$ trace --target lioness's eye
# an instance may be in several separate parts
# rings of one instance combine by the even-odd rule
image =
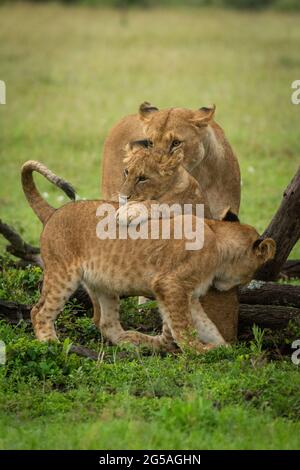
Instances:
[[[183,141],[177,140],[179,139],[174,139],[171,144],[171,149],[173,149],[180,146],[182,142]]]
[[[126,169],[124,169],[124,173],[125,179],[128,175],[128,170]]]
[[[149,178],[148,178],[144,175],[142,175],[138,177],[137,180],[138,183],[147,181]]]

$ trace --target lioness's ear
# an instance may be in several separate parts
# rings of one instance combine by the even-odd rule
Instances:
[[[227,206],[224,210],[220,215],[219,220],[223,221],[234,222],[240,222],[238,216],[233,212],[232,211],[230,206]]]
[[[264,262],[265,262],[273,258],[274,258],[276,250],[276,244],[274,240],[270,238],[263,239],[259,238],[254,242],[253,247],[254,252],[255,251],[256,255],[262,258]]]
[[[190,120],[190,122],[198,127],[203,127],[207,126],[214,116],[216,107],[217,106],[213,105],[208,107],[203,107],[198,110],[194,113],[194,117]]]
[[[148,102],[144,102],[140,105],[139,110],[139,114],[141,119],[146,121],[150,119],[152,113],[158,111],[158,108],[152,105]]]

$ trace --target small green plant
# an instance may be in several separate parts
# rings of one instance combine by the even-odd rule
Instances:
[[[265,331],[260,328],[256,325],[253,325],[252,331],[253,333],[254,339],[250,341],[251,361],[253,367],[256,367],[266,361],[266,353],[263,349],[263,343],[264,339]]]

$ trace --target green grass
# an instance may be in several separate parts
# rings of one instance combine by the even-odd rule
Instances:
[[[30,449],[43,448],[86,448],[91,449],[132,448],[179,449],[185,448],[284,449],[300,448],[300,401],[299,394],[300,378],[298,369],[288,359],[281,361],[265,362],[253,367],[251,348],[241,345],[227,350],[221,349],[201,357],[185,354],[176,357],[142,356],[134,349],[119,349],[88,342],[89,346],[101,352],[99,362],[95,363],[68,353],[69,340],[60,344],[42,345],[33,339],[30,327],[25,325],[14,328],[0,322],[0,335],[8,344],[8,366],[0,368],[0,448]],[[70,328],[67,332],[71,338],[74,334]]]
[[[241,343],[229,348],[221,348],[203,355],[195,355],[191,351],[178,355],[165,355],[145,354],[133,347],[113,347],[103,343],[100,335],[88,316],[83,315],[82,309],[74,299],[66,307],[56,323],[61,343],[42,344],[35,340],[31,325],[22,321],[13,326],[0,319],[0,338],[7,346],[7,362],[0,367],[0,449],[114,449],[216,449],[220,448],[241,449],[300,449],[300,377],[298,367],[291,362],[291,342],[300,336],[299,324],[291,324],[280,336],[254,329],[254,337],[248,344]],[[0,274],[1,299],[14,298],[18,301],[33,302],[37,297],[41,271],[35,268],[28,268],[24,271],[10,269]],[[141,321],[135,301],[130,299],[122,302],[121,311],[125,328],[136,327]],[[81,344],[98,353],[98,361],[94,362],[70,353],[71,344]],[[152,302],[144,315],[144,322],[151,331],[157,324]]]
[[[300,37],[299,18],[296,14],[262,13],[241,13],[218,10],[171,9],[133,10],[128,13],[106,10],[53,5],[37,6],[24,5],[2,6],[0,10],[0,78],[7,84],[7,104],[0,107],[0,156],[1,160],[0,199],[1,218],[18,228],[29,242],[37,243],[41,227],[22,195],[19,178],[21,164],[28,159],[39,159],[76,186],[80,196],[91,198],[100,195],[100,166],[103,141],[109,129],[121,116],[134,112],[142,101],[148,100],[161,107],[174,106],[199,107],[214,101],[217,105],[217,120],[223,127],[239,158],[243,178],[241,219],[263,230],[279,205],[283,191],[299,165],[299,108],[290,103],[291,82],[298,78],[300,61],[297,47]],[[0,448],[244,448],[300,448],[300,424],[299,370],[290,360],[290,342],[300,337],[299,327],[292,324],[279,340],[268,332],[255,342],[211,352],[202,357],[186,353],[179,356],[144,355],[134,349],[119,349],[103,345],[100,336],[88,317],[81,315],[79,306],[74,302],[67,306],[57,325],[62,344],[46,346],[36,343],[30,326],[22,324],[12,327],[0,321],[0,339],[7,343],[8,362],[0,368]],[[0,298],[32,304],[39,295],[37,289],[41,274],[33,269],[23,271],[6,269],[0,275]],[[145,322],[149,330],[156,325],[151,305],[144,315],[138,314],[135,301],[130,299],[122,304],[123,318],[129,328]],[[100,353],[98,364],[68,353],[70,342],[82,344]],[[40,188],[49,193],[49,201],[59,207],[61,192],[39,179]],[[300,247],[298,243],[291,256],[300,257]]]

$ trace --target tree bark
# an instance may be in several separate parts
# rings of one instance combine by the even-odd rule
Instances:
[[[295,307],[300,308],[300,286],[286,285],[282,285],[270,282],[266,283],[262,281],[258,281],[256,284],[255,281],[250,284],[250,287],[244,287],[239,289],[239,300],[241,304],[257,305],[275,305]]]
[[[246,327],[251,327],[254,323],[261,328],[268,328],[273,330],[286,328],[290,320],[297,320],[300,324],[300,309],[292,307],[269,305],[258,305],[240,304],[239,317],[239,331]]]
[[[284,192],[283,199],[279,208],[273,218],[270,224],[263,234],[262,238],[271,237],[276,241],[277,246],[275,258],[264,265],[255,275],[255,279],[268,281],[277,279],[283,265],[287,259],[292,249],[300,237],[300,167],[296,174],[287,188]]]
[[[21,320],[30,321],[30,312],[32,307],[27,305],[16,303],[16,302],[0,300],[0,319],[4,319],[10,323],[16,324]]]

